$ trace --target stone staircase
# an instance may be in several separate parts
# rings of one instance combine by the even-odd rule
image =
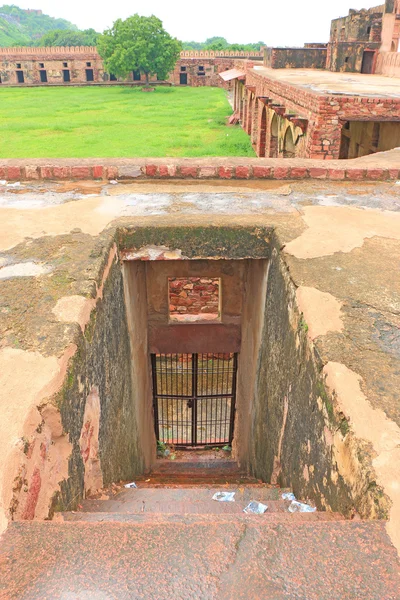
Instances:
[[[63,520],[13,523],[4,536],[0,549],[0,599],[105,600],[111,599],[232,600],[248,599],[345,600],[400,600],[400,577],[398,556],[386,533],[384,522],[347,521],[340,515],[327,512],[288,513],[289,502],[281,500],[282,490],[259,482],[240,472],[232,461],[194,462],[160,461],[149,477],[137,478],[137,489],[114,488],[100,499],[85,500],[80,510],[62,514]],[[253,499],[269,506],[264,515],[247,515],[242,510]],[[216,491],[235,491],[235,502],[222,503],[211,499]]]

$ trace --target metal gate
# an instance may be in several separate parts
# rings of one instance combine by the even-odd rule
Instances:
[[[152,354],[153,395],[156,438],[162,442],[179,446],[217,446],[231,443],[233,439],[235,410],[237,370],[237,354],[209,354]]]

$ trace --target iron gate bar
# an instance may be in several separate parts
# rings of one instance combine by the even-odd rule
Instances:
[[[229,355],[213,353],[174,354],[151,355],[155,428],[157,439],[180,446],[220,445],[233,442],[237,379],[237,354],[231,353]]]

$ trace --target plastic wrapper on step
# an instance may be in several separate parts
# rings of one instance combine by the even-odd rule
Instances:
[[[138,488],[137,487],[137,486],[135,482],[130,482],[132,483],[125,484],[124,487],[130,489]]]
[[[248,514],[256,514],[258,515],[263,514],[267,511],[268,507],[268,506],[259,502],[255,501],[250,501],[249,505],[242,511]]]
[[[212,499],[221,502],[235,502],[234,495],[235,497],[235,492],[218,492],[213,495]]]
[[[299,512],[306,513],[312,513],[316,512],[317,509],[307,504],[296,501],[292,501],[288,509],[291,513]]]
[[[283,500],[292,501],[296,501],[296,498],[294,494],[292,493],[284,493],[282,494],[282,498]]]

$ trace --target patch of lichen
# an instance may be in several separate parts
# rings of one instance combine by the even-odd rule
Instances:
[[[138,250],[147,246],[164,246],[172,250],[180,250],[184,256],[190,259],[199,258],[219,258],[232,259],[255,258],[269,258],[271,246],[270,238],[273,232],[272,228],[259,227],[255,228],[240,227],[194,226],[192,227],[143,227],[135,229],[120,228],[118,232],[118,244],[120,249]]]

